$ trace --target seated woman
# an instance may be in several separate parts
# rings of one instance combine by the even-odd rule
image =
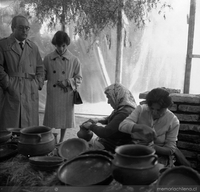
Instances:
[[[129,115],[131,114],[131,113],[136,107],[137,106],[134,98],[130,91],[122,85],[120,84],[115,83],[107,87],[104,92],[108,100],[108,102],[114,110],[113,111],[109,116],[103,119],[91,119],[83,124],[82,126],[90,130],[98,136],[94,140],[93,137],[90,143],[94,149],[103,149],[107,150],[111,152],[114,152],[116,146],[118,146],[124,144],[131,143],[131,138],[130,134],[120,132],[118,129],[119,124]],[[99,123],[103,125],[99,125],[96,123]]]
[[[138,144],[151,145],[153,146],[159,158],[158,161],[166,166],[170,166],[169,165],[172,161],[169,162],[170,156],[171,158],[176,149],[176,143],[180,124],[178,119],[168,108],[173,104],[168,92],[163,88],[155,88],[148,93],[146,97],[146,104],[140,105],[120,124],[119,129],[122,132],[131,134],[134,143]],[[156,134],[152,133],[155,131]]]

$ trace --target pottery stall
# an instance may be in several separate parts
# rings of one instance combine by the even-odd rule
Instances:
[[[145,192],[154,192],[156,188],[165,183],[170,183],[171,175],[177,174],[184,177],[183,180],[187,180],[185,175],[187,172],[190,179],[188,182],[196,186],[200,178],[199,174],[191,168],[180,167],[180,169],[161,170],[154,149],[150,147],[139,145],[123,145],[116,148],[114,154],[104,150],[99,150],[91,149],[86,140],[79,138],[72,138],[65,141],[60,144],[55,144],[55,139],[50,128],[42,126],[38,127],[24,128],[20,130],[20,135],[17,144],[12,142],[10,132],[5,132],[8,134],[6,143],[0,145],[4,147],[4,152],[0,151],[1,156],[6,151],[12,150],[12,155],[8,156],[0,161],[0,173],[1,189],[11,192],[20,192],[28,189],[29,192],[36,192],[44,187],[51,190],[58,189],[69,191],[86,191],[119,192],[123,191],[130,192],[134,191]],[[180,185],[184,185],[185,182],[178,181]]]

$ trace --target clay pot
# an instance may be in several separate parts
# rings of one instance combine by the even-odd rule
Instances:
[[[142,145],[128,144],[129,145],[124,145],[120,146],[115,149],[114,162],[117,165],[130,168],[147,167],[157,164],[157,155],[155,155],[155,151],[153,148]]]
[[[90,141],[93,136],[93,132],[88,129],[84,128],[81,124],[80,129],[77,133],[77,135],[78,137],[87,141]]]
[[[123,185],[149,185],[158,179],[159,175],[159,168],[158,164],[154,165],[150,166],[152,167],[140,168],[131,168],[118,166],[113,163],[112,166],[112,174],[114,179]]]
[[[156,180],[158,179],[159,173],[159,167],[157,161],[157,155],[155,155],[155,151],[153,148],[141,145],[137,145],[132,144],[128,145],[124,145],[120,146],[115,149],[116,154],[114,156],[113,165],[112,163],[113,176],[115,180],[124,185],[148,185],[152,183]]]
[[[19,140],[21,143],[28,144],[34,144],[47,142],[53,139],[54,137],[53,132],[52,134],[52,129],[48,127],[43,126],[40,126],[36,127],[29,127],[21,129],[20,132],[21,133],[20,136]]]
[[[40,126],[36,127],[30,127],[24,128],[20,130],[20,137],[18,143],[18,147],[19,153],[20,153],[24,155],[36,156],[37,155],[45,155],[51,152],[55,147],[55,138],[52,132],[52,129],[48,127],[43,126]]]

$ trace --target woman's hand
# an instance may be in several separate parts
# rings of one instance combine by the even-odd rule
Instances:
[[[92,124],[92,122],[88,121],[84,123],[83,122],[82,126],[87,129],[90,129],[90,127]]]
[[[68,91],[67,86],[68,88],[69,84],[67,80],[62,80],[64,81],[57,81],[57,85],[62,89],[65,91],[63,92],[67,92]]]
[[[93,118],[95,119],[89,119],[88,121],[92,123],[93,124],[97,124],[98,123],[98,119],[96,118],[97,119]]]
[[[156,133],[154,129],[146,125],[142,124],[135,124],[132,130],[132,133],[136,132],[141,133],[141,136],[142,134],[147,142],[151,142],[154,141],[155,137],[156,139]]]

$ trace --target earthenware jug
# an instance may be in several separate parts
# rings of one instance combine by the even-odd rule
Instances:
[[[87,141],[90,141],[93,136],[93,132],[88,129],[87,129],[82,125],[81,124],[80,129],[77,133],[77,135],[78,137],[83,139]]]

